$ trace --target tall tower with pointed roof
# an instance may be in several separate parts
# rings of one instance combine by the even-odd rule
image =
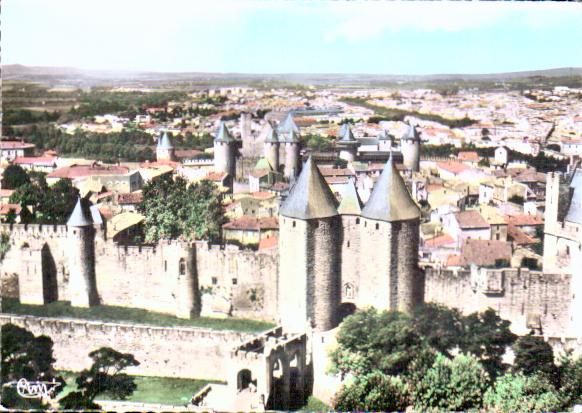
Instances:
[[[294,122],[292,113],[289,113],[283,122],[279,126],[278,130],[280,141],[283,144],[285,157],[284,170],[284,175],[286,179],[291,180],[296,177],[299,171],[300,147],[299,130],[298,126]]]
[[[69,295],[72,307],[89,307],[98,303],[95,272],[95,256],[94,245],[95,231],[93,225],[93,220],[88,206],[79,198],[73,211],[67,223],[69,250],[68,258],[69,260]]]
[[[236,152],[235,141],[228,129],[223,121],[221,121],[216,135],[214,141],[214,166],[215,172],[219,172],[228,173],[232,178],[234,180],[236,172],[236,165],[235,160]]]
[[[156,157],[157,161],[175,161],[175,153],[174,148],[168,135],[165,131],[162,136],[158,140],[156,151]]]
[[[266,158],[273,170],[278,171],[279,169],[279,149],[280,144],[278,135],[275,129],[271,126],[265,138],[263,150],[264,156]]]
[[[351,163],[355,161],[357,156],[358,148],[360,145],[358,141],[355,138],[350,127],[348,125],[344,131],[343,135],[341,137],[337,142],[337,144],[340,149],[339,158]]]
[[[406,168],[414,172],[418,172],[420,169],[420,136],[415,126],[410,123],[406,132],[401,139],[401,150],[403,157],[403,162]]]
[[[337,201],[314,162],[310,157],[306,162],[289,195],[280,209],[279,258],[279,312],[283,327],[290,332],[304,332],[308,321],[316,331],[326,331],[335,327],[339,320],[337,319],[340,300],[340,269],[341,223],[337,208]]]
[[[361,233],[360,267],[361,275],[358,299],[360,303],[382,309],[405,311],[411,311],[414,306],[422,301],[424,287],[418,265],[418,258],[420,211],[412,199],[391,157],[374,186],[371,196],[362,210]]]

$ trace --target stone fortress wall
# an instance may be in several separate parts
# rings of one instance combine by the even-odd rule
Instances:
[[[580,336],[580,332],[573,331],[575,316],[571,304],[574,291],[571,274],[551,274],[525,269],[489,269],[457,270],[427,268],[425,278],[425,301],[438,303],[459,309],[466,314],[491,308],[498,312],[499,316],[512,322],[512,330],[519,334],[527,334],[532,328],[547,337]]]
[[[253,335],[239,332],[212,330],[198,328],[164,327],[87,321],[74,319],[43,318],[0,314],[0,325],[11,323],[27,329],[36,335],[49,335],[54,343],[55,368],[76,371],[80,371],[91,366],[91,361],[88,355],[91,351],[104,347],[111,347],[121,352],[133,354],[141,364],[128,370],[129,374],[204,379],[226,381],[230,373],[231,353],[233,347],[253,337]]]
[[[211,246],[204,242],[174,242],[162,241],[154,246],[124,246],[105,239],[103,230],[97,228],[94,244],[96,285],[100,304],[133,307],[185,317],[200,312],[200,305],[203,315],[231,315],[272,321],[276,319],[278,258],[275,250],[266,252],[239,249],[235,246]],[[71,246],[66,226],[0,224],[0,232],[9,232],[11,247],[0,268],[2,295],[10,297],[19,297],[23,303],[40,304],[57,300],[70,301],[68,252]]]

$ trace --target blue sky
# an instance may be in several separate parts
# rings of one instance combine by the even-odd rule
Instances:
[[[368,73],[389,74],[488,73],[566,67],[582,67],[582,5],[569,3],[521,2],[461,2],[303,1],[136,0],[3,0],[2,5],[2,64],[65,66],[91,69],[263,73]]]

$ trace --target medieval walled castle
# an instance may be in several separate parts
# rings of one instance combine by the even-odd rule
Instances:
[[[293,383],[301,383],[301,393],[318,390],[316,369],[324,371],[314,335],[324,337],[355,309],[369,306],[408,312],[424,301],[435,301],[470,312],[494,308],[502,318],[511,320],[514,330],[524,333],[532,329],[560,346],[582,349],[582,286],[580,270],[582,210],[582,170],[577,170],[572,180],[565,214],[559,214],[559,176],[551,173],[548,178],[543,272],[512,268],[500,269],[479,268],[455,269],[419,266],[419,228],[422,217],[390,155],[365,205],[352,182],[338,202],[311,157],[305,161],[300,171],[299,132],[292,120],[283,122],[278,133],[268,133],[264,143],[264,157],[295,182],[279,210],[279,248],[254,251],[232,246],[211,245],[202,241],[160,241],[156,246],[120,245],[107,238],[103,225],[83,200],[79,200],[66,225],[53,226],[2,224],[0,232],[9,232],[11,246],[0,268],[2,295],[18,298],[22,304],[43,304],[59,300],[70,301],[72,306],[89,307],[98,304],[140,308],[187,318],[203,315],[236,316],[272,321],[281,326],[260,336],[238,336],[232,340],[239,345],[233,352],[226,351],[227,338],[220,350],[210,350],[218,344],[206,341],[212,334],[159,332],[175,341],[196,337],[182,354],[165,349],[162,356],[148,353],[158,372],[178,376],[211,376],[212,367],[194,372],[183,366],[198,357],[211,359],[236,395],[253,383],[258,390],[254,406],[288,406]],[[234,175],[236,141],[222,123],[215,140],[215,169]],[[420,138],[412,126],[400,145],[405,167],[410,171],[418,171]],[[146,342],[156,346],[153,331],[134,328],[129,336],[139,337],[127,348],[139,352]],[[354,144],[347,130],[343,136],[343,157],[352,157]],[[159,156],[172,159],[171,142],[162,140],[158,146]],[[53,330],[76,336],[77,329],[54,322]],[[79,333],[91,342],[93,327],[87,327]],[[64,358],[75,352],[62,339]],[[102,325],[115,338],[121,329]],[[68,366],[83,364],[77,356]],[[94,340],[109,340],[97,332]],[[143,359],[145,372],[153,371]],[[158,357],[166,357],[166,362],[159,364]],[[25,320],[10,319],[26,326]],[[38,333],[42,326],[30,325]],[[284,162],[280,162],[282,145]],[[199,400],[208,399],[206,392]]]

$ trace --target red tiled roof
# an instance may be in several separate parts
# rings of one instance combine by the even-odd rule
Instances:
[[[54,157],[44,156],[46,157],[17,157],[13,162],[14,164],[25,165],[47,166],[49,167],[56,166],[56,161]]]
[[[274,248],[278,246],[278,237],[274,236],[270,237],[269,237],[261,239],[259,243],[258,249],[261,250],[267,249]]]
[[[335,168],[323,167],[319,167],[319,169],[321,173],[324,177],[332,176],[336,177],[341,176],[354,176],[355,174],[353,171],[347,168]]]
[[[143,193],[140,191],[136,192],[126,193],[120,193],[118,196],[118,204],[122,205],[125,204],[136,204],[140,203],[143,199]]]
[[[484,266],[495,265],[497,260],[505,260],[509,262],[511,259],[512,252],[511,243],[502,241],[487,240],[467,239],[461,248],[461,257],[460,261],[461,265],[466,265],[475,264],[479,266]]]
[[[11,210],[17,215],[21,213],[22,208],[20,204],[3,204],[5,205],[0,205],[0,215],[8,215]]]
[[[488,223],[481,215],[478,211],[463,211],[455,214],[455,217],[461,229],[468,229],[489,228],[490,226]]]
[[[129,173],[129,168],[122,166],[84,165],[74,165],[57,169],[48,175],[48,178],[75,179],[75,178],[104,175],[123,175]]]
[[[460,266],[461,264],[461,259],[460,255],[456,254],[452,255],[449,255],[447,258],[446,265],[449,266]]]
[[[529,245],[537,243],[536,239],[528,235],[521,230],[517,227],[513,225],[508,225],[508,237],[514,242],[518,245]]]
[[[203,151],[192,149],[188,149],[186,150],[175,150],[175,156],[178,158],[191,158],[204,152],[201,152]]]
[[[348,177],[340,176],[327,176],[323,178],[325,179],[325,181],[329,184],[344,184],[349,182],[349,178]]]
[[[510,225],[519,226],[539,226],[544,224],[543,219],[535,215],[520,214],[518,215],[508,215],[507,220]]]
[[[14,191],[15,190],[9,189],[0,189],[0,197],[10,197]]]
[[[424,245],[428,247],[439,247],[455,243],[455,241],[451,236],[447,234],[442,234],[444,235],[441,235],[425,241]]]
[[[246,216],[242,217],[222,225],[222,229],[245,230],[254,230],[254,231],[270,229],[279,229],[278,219],[274,217],[257,218]]]
[[[448,161],[446,162],[439,162],[437,163],[437,167],[446,171],[450,172],[454,174],[458,174],[472,168],[462,163],[452,161]]]
[[[268,169],[258,169],[253,171],[249,174],[255,178],[261,178],[265,176],[269,175],[270,170]]]
[[[21,149],[25,149],[34,148],[35,146],[36,145],[20,141],[10,141],[4,140],[6,141],[0,141],[0,150]]]
[[[260,199],[268,199],[274,197],[274,194],[264,191],[258,191],[250,194],[253,198]]]
[[[221,172],[212,172],[208,174],[202,179],[216,182],[221,182],[225,179],[228,174],[229,173]]]
[[[462,151],[458,153],[458,159],[461,161],[468,161],[475,162],[479,161],[479,155],[474,151]]]

